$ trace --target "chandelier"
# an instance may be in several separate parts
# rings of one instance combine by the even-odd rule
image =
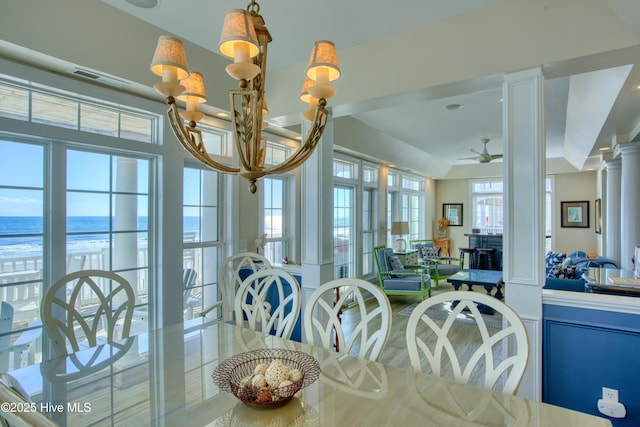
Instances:
[[[326,124],[328,113],[326,109],[327,100],[337,92],[330,82],[338,78],[340,73],[335,46],[331,41],[321,40],[314,43],[300,97],[305,102],[309,102],[309,110],[302,115],[312,123],[309,132],[298,148],[280,164],[265,166],[267,141],[261,133],[266,124],[262,117],[267,113],[265,93],[267,45],[273,40],[260,13],[260,5],[252,0],[245,10],[235,9],[226,13],[218,47],[221,54],[235,60],[225,68],[227,73],[238,81],[239,89],[230,90],[230,107],[233,139],[240,161],[240,167],[233,167],[215,161],[207,151],[200,131],[195,124],[205,116],[198,109],[198,104],[207,100],[201,72],[189,71],[182,41],[172,36],[160,36],[151,65],[151,71],[162,77],[162,81],[155,84],[154,88],[165,97],[168,105],[167,115],[173,132],[180,143],[191,155],[210,168],[223,173],[240,175],[250,182],[249,190],[253,193],[257,191],[256,181],[267,175],[288,172],[298,167],[307,160],[317,146]],[[186,103],[186,110],[179,113],[175,98]]]

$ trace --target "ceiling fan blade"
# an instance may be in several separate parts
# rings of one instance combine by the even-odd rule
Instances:
[[[480,160],[481,157],[477,156],[473,157],[461,158],[458,158],[458,160]]]
[[[470,149],[470,151],[479,155],[480,155],[484,154],[474,149]]]
[[[495,159],[499,159],[503,157],[503,155],[502,154],[498,154],[496,155],[491,155],[491,159],[493,160]]]

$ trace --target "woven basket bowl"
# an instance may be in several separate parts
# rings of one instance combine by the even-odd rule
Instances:
[[[213,372],[212,377],[215,384],[221,389],[233,394],[246,405],[253,407],[268,408],[277,408],[289,402],[296,393],[304,387],[314,382],[318,378],[320,371],[319,363],[309,354],[299,351],[284,349],[260,349],[232,356],[221,363]],[[275,359],[281,360],[284,365],[299,369],[302,374],[302,378],[287,386],[265,390],[261,390],[240,386],[241,380],[247,376],[253,374],[256,365],[263,363],[268,365]]]

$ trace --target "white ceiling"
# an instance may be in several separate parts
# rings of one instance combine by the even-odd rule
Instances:
[[[311,40],[328,39],[333,40],[341,54],[352,47],[493,5],[497,0],[466,0],[451,2],[436,0],[405,0],[397,2],[378,2],[327,0],[311,4],[298,0],[282,0],[275,2],[263,1],[260,10],[275,40],[269,52],[269,65],[273,70],[289,66],[307,58]],[[492,89],[435,99],[409,101],[369,110],[363,109],[350,116],[386,134],[453,165],[474,163],[461,157],[470,157],[470,149],[482,150],[481,138],[491,138],[487,149],[493,154],[502,152],[502,119],[501,86]],[[612,83],[610,73],[600,72],[578,77],[565,77],[546,81],[546,97],[547,157],[565,157],[578,169],[593,166],[587,157],[599,154],[598,147],[610,145],[610,141],[597,141],[627,76],[619,75]],[[223,14],[230,8],[243,7],[243,3],[197,0],[178,2],[163,0],[153,9],[138,8],[122,0],[102,0],[107,3],[216,53]],[[632,14],[640,15],[637,4],[609,2],[615,12],[629,22]],[[635,113],[628,113],[628,123],[620,124],[626,133],[635,126],[638,108]],[[198,14],[190,14],[188,19],[174,19],[188,10],[199,10]],[[461,108],[454,110],[444,109],[449,104],[461,104]],[[636,94],[627,94],[639,104]],[[585,105],[585,92],[591,102]],[[588,107],[598,105],[598,112]],[[580,150],[571,143],[577,140]],[[584,149],[586,139],[590,149]]]
[[[330,39],[336,44],[344,75],[338,82],[339,94],[330,101],[334,117],[354,119],[414,150],[417,157],[432,158],[452,166],[474,164],[458,158],[473,156],[469,149],[482,150],[481,138],[491,138],[487,148],[491,154],[502,154],[502,75],[483,62],[483,55],[473,59],[481,70],[489,70],[484,77],[458,81],[444,86],[425,87],[424,82],[417,82],[416,89],[387,90],[388,83],[408,78],[402,63],[395,64],[397,74],[388,76],[382,87],[364,86],[364,95],[353,95],[354,88],[366,80],[352,74],[353,62],[361,50],[370,46],[384,46],[392,55],[377,52],[371,66],[394,57],[407,58],[406,64],[416,63],[411,59],[426,54],[443,40],[414,39],[410,45],[398,45],[396,40],[407,40],[407,35],[423,35],[425,29],[450,22],[455,16],[460,22],[489,14],[500,15],[516,4],[533,0],[404,0],[393,2],[366,2],[362,0],[325,0],[313,3],[305,0],[263,0],[260,10],[275,41],[269,46],[269,72],[305,66],[314,39]],[[575,14],[580,16],[581,8],[607,12],[607,20],[636,43],[627,43],[627,48],[582,57],[578,51],[575,60],[558,59],[541,65],[545,75],[545,94],[547,149],[547,158],[565,157],[578,171],[598,164],[599,147],[611,146],[614,139],[631,140],[640,132],[640,91],[629,90],[634,83],[640,83],[640,75],[633,64],[640,59],[640,30],[636,27],[640,16],[640,2],[625,0],[564,0],[560,2],[546,2],[541,7],[553,17],[553,8],[576,7]],[[205,0],[158,0],[158,6],[150,9],[136,7],[123,0],[102,0],[102,2],[217,54],[217,45],[224,14],[228,9],[245,7],[248,2]],[[268,118],[272,126],[298,130],[299,115],[292,113]],[[496,37],[507,38],[526,25],[527,18],[520,22],[504,20],[505,32],[496,30]],[[450,44],[463,37],[464,28],[452,26],[440,31]],[[587,25],[595,25],[588,14],[575,19]],[[482,46],[486,53],[501,57],[488,46]],[[575,29],[568,27],[563,37],[570,38]],[[449,104],[463,105],[457,110],[444,109]],[[342,103],[340,93],[349,92],[349,99]],[[464,74],[464,70],[451,69],[452,74]],[[473,40],[462,39],[462,43],[473,45]],[[451,63],[456,63],[455,50],[451,55]],[[428,77],[431,69],[419,70]],[[543,36],[545,29],[535,28]],[[527,48],[541,48],[533,43]]]

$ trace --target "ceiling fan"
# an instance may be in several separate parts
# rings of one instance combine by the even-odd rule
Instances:
[[[489,154],[487,150],[486,144],[491,140],[487,138],[484,138],[480,140],[484,145],[482,153],[472,148],[470,151],[479,155],[474,157],[461,158],[458,160],[476,160],[481,163],[488,163],[495,159],[503,158],[503,154]]]

